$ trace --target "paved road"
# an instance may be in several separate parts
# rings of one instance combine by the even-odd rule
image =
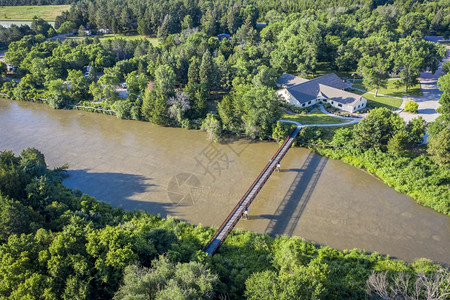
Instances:
[[[437,81],[439,77],[443,75],[442,68],[442,63],[434,75],[430,72],[424,72],[420,74],[419,80],[422,92],[422,96],[412,97],[405,97],[402,106],[404,106],[406,100],[412,100],[419,104],[418,114],[414,114],[403,112],[400,113],[400,115],[404,120],[408,122],[419,115],[427,122],[432,122],[440,115],[435,111],[440,105],[438,102],[442,93],[439,89],[437,85]],[[450,60],[450,46],[447,46],[447,57],[442,61],[444,62]]]

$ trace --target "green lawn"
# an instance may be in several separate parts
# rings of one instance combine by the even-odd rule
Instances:
[[[380,94],[389,95],[394,97],[411,96],[420,96],[421,94],[420,84],[418,84],[408,89],[408,93],[405,93],[405,88],[404,86],[400,84],[400,80],[398,79],[391,79],[393,80],[389,80],[386,88],[380,88],[378,92]],[[352,84],[356,88],[367,90],[367,89],[362,83],[362,81],[357,81]],[[375,92],[375,90],[370,90],[371,92]]]
[[[354,90],[350,90],[350,92],[352,92],[361,95],[367,99],[368,101],[367,106],[372,108],[381,107],[385,107],[391,110],[395,110],[399,108],[402,103],[402,98],[386,97],[379,96],[375,97],[375,95],[370,93],[365,93],[358,91]]]
[[[34,16],[36,16],[48,21],[54,21],[56,17],[62,13],[70,8],[70,5],[47,5],[43,6],[0,6],[0,20],[32,20]]]
[[[294,115],[285,113],[282,117],[282,119],[286,120],[290,120],[299,122],[302,124],[342,124],[350,122],[351,120],[342,119],[331,116],[325,114],[320,111],[315,111],[305,115]]]

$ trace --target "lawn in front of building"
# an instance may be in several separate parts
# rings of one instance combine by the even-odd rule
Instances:
[[[282,116],[282,119],[287,120],[296,121],[302,124],[308,125],[311,124],[342,124],[351,122],[353,120],[348,120],[334,117],[323,113],[320,111],[314,111],[306,115],[296,114],[295,115],[286,113]]]

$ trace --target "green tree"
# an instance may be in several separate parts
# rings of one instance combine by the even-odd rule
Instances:
[[[367,117],[355,126],[353,133],[356,146],[363,149],[374,148],[381,148],[387,145],[388,141],[399,131],[403,129],[403,122],[399,115],[392,112],[386,108],[377,108],[370,111]]]
[[[206,51],[203,56],[202,59],[199,69],[199,75],[200,83],[206,86],[209,91],[213,90],[217,88],[217,79],[218,81],[217,67],[214,61],[210,52]]]
[[[139,267],[135,265],[128,266],[125,270],[124,275],[124,283],[116,294],[114,298],[119,300],[124,299],[209,299],[214,297],[214,289],[219,281],[217,276],[212,274],[207,268],[200,263],[196,262],[182,263],[174,264],[170,262],[162,256],[158,259],[153,261],[151,269]]]
[[[67,96],[67,88],[62,79],[52,80],[48,85],[48,92],[47,101],[50,106],[55,109],[63,108],[63,107],[67,106],[70,102],[68,97]]]
[[[384,57],[384,55],[379,54],[375,56],[364,55],[359,61],[358,66],[359,71],[363,77],[363,84],[371,89],[375,89],[375,97],[377,97],[378,91],[380,87],[386,87],[388,78],[389,78],[390,60]]]
[[[214,114],[208,113],[202,124],[201,128],[207,132],[208,136],[208,140],[212,141],[216,143],[217,143],[220,137],[221,133],[221,128],[220,121],[216,118]]]
[[[88,90],[89,92],[89,80],[83,75],[82,71],[78,70],[68,70],[68,74],[67,81],[68,81],[70,85],[70,89],[69,94],[72,99],[79,101],[88,99],[89,95]]]
[[[173,95],[174,95],[175,83],[175,74],[172,68],[168,65],[162,65],[158,67],[158,68],[155,72],[155,90],[158,94],[160,96],[164,98],[165,97],[169,97]]]
[[[188,85],[191,86],[195,85],[200,83],[199,70],[200,72],[200,62],[198,58],[197,57],[193,57],[190,62],[188,70]]]
[[[438,164],[442,166],[448,165],[450,162],[450,128],[447,126],[431,139],[430,140],[427,151],[432,157],[434,161]]]

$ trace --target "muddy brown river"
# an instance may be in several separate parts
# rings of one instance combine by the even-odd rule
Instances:
[[[0,150],[13,150],[16,154],[29,146],[43,151],[50,168],[69,163],[69,178],[63,181],[69,188],[76,188],[105,202],[128,209],[141,209],[164,217],[171,216],[196,224],[219,226],[277,149],[278,145],[272,142],[252,142],[248,140],[229,140],[222,144],[209,143],[204,132],[160,127],[144,122],[120,120],[115,117],[79,111],[58,111],[41,104],[0,100]],[[292,148],[282,162],[282,170],[273,174],[249,208],[249,220],[241,220],[236,227],[261,233],[295,235],[317,243],[340,249],[359,248],[377,252],[408,261],[423,257],[445,264],[450,265],[450,217],[418,205],[409,197],[398,193],[367,173],[344,163],[321,157],[304,148]]]

